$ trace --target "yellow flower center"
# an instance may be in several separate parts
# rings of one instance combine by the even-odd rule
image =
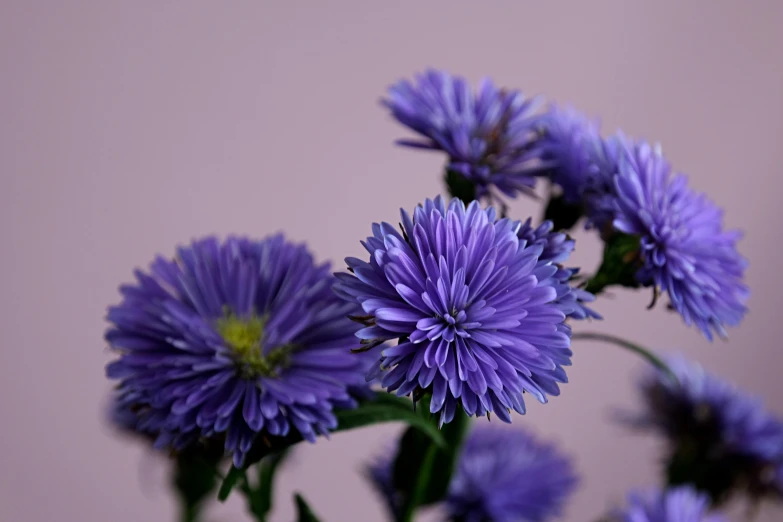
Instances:
[[[292,347],[287,345],[270,350],[265,355],[263,350],[264,328],[268,318],[262,316],[252,315],[246,318],[238,316],[230,311],[226,311],[223,317],[218,319],[216,323],[216,329],[231,350],[241,375],[246,378],[254,378],[260,376],[274,376],[279,369],[286,367],[289,363],[289,357]]]

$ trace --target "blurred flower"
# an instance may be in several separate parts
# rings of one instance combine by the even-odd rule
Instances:
[[[115,391],[111,397],[107,413],[108,419],[112,426],[124,434],[149,439],[151,443],[155,438],[155,432],[150,433],[144,427],[140,426],[140,420],[139,416],[134,410],[134,406],[137,402],[134,398],[134,394],[120,391]]]
[[[386,505],[387,510],[395,521],[399,518],[401,506],[401,496],[395,488],[393,479],[395,459],[397,458],[399,448],[399,444],[389,445],[384,452],[375,457],[375,459],[365,466],[365,474],[369,481]]]
[[[568,204],[580,206],[587,217],[588,225],[601,227],[610,222],[614,212],[614,184],[613,179],[617,172],[617,163],[621,149],[619,145],[621,137],[614,137],[604,140],[600,134],[598,123],[587,119],[584,115],[570,107],[562,108],[552,105],[546,115],[543,126],[545,130],[540,146],[544,152],[543,159],[552,166],[549,172],[552,181],[562,189],[563,198]]]
[[[515,197],[518,192],[529,192],[535,186],[536,176],[546,167],[539,159],[540,152],[536,145],[540,116],[537,110],[539,100],[526,98],[520,91],[499,89],[488,79],[484,79],[475,93],[465,79],[445,72],[430,69],[416,77],[415,84],[405,79],[389,88],[388,97],[382,101],[397,120],[422,136],[424,140],[399,140],[400,145],[419,148],[444,151],[449,157],[447,169],[459,173],[475,184],[478,198],[488,195],[492,186],[509,197]]]
[[[526,222],[522,224],[517,234],[520,240],[526,241],[528,245],[539,245],[544,249],[539,257],[535,276],[540,280],[551,279],[553,286],[557,289],[558,297],[556,301],[560,309],[568,317],[575,319],[601,319],[600,315],[589,308],[584,304],[596,300],[594,295],[579,288],[571,287],[569,283],[579,272],[579,268],[565,268],[560,263],[568,259],[575,246],[575,241],[562,232],[553,232],[554,224],[550,221],[545,221],[536,228],[532,228],[532,219],[528,218]]]
[[[543,126],[545,130],[542,145],[546,151],[545,157],[553,162],[553,167],[551,172],[552,181],[561,187],[564,199],[571,204],[580,204],[588,179],[593,173],[591,156],[595,141],[600,140],[599,130],[596,122],[591,121],[571,107],[562,108],[552,105],[546,115]]]
[[[505,429],[485,425],[474,429],[467,439],[459,457],[455,472],[450,483],[446,505],[451,520],[466,522],[482,522],[488,520],[496,522],[513,522],[517,521],[540,522],[559,516],[566,501],[577,485],[577,478],[570,460],[559,452],[553,445],[539,441],[530,434],[524,431]]]
[[[643,493],[633,493],[629,495],[627,507],[615,513],[611,520],[618,522],[725,522],[725,518],[721,515],[709,513],[709,498],[688,487],[681,487],[667,491],[651,491]]]
[[[694,324],[712,341],[713,331],[722,337],[726,337],[725,326],[736,326],[744,316],[749,292],[742,279],[747,262],[737,251],[736,243],[742,235],[738,232],[722,230],[722,211],[702,194],[697,193],[688,188],[685,176],[679,174],[672,177],[670,166],[661,153],[643,141],[628,147],[620,162],[620,174],[615,178],[617,193],[617,215],[613,225],[621,232],[640,237],[642,268],[637,276],[641,284],[652,285],[668,293],[672,305],[688,324]]]
[[[355,344],[354,325],[346,316],[357,309],[333,295],[329,264],[315,265],[307,247],[286,242],[280,234],[260,241],[232,237],[221,243],[215,238],[202,239],[179,249],[175,261],[157,257],[148,272],[136,271],[137,283],[120,287],[124,301],[108,310],[108,319],[112,324],[105,338],[119,358],[107,366],[108,377],[120,380],[122,423],[132,422],[126,407],[136,415],[136,429],[156,435],[156,446],[181,449],[200,438],[220,438],[238,466],[258,435],[286,436],[292,428],[310,441],[336,427],[335,408],[349,408],[355,405],[348,386],[362,386],[366,362],[349,352]]]
[[[510,423],[510,408],[524,414],[523,390],[545,403],[547,394],[559,395],[558,382],[567,382],[563,365],[570,364],[570,330],[556,300],[564,298],[552,278],[540,282],[536,276],[543,247],[520,241],[517,236],[521,223],[507,219],[496,220],[494,208],[483,210],[475,200],[467,207],[455,197],[447,207],[440,196],[417,207],[412,218],[402,210],[401,234],[388,223],[373,224],[373,236],[363,243],[370,255],[369,262],[354,258],[345,259],[352,274],[336,274],[340,282],[335,288],[340,297],[361,304],[366,315],[355,318],[366,326],[356,334],[367,347],[392,339],[399,339],[399,345],[382,350],[381,368],[390,370],[382,377],[382,386],[402,396],[425,390],[432,390],[431,413],[441,412],[440,423],[451,421],[459,402],[467,414],[480,416],[490,412]]]
[[[591,169],[592,175],[588,177],[583,190],[583,200],[586,210],[588,222],[588,227],[595,227],[602,231],[607,227],[611,228],[616,211],[616,189],[615,178],[618,174],[620,158],[624,152],[627,139],[622,133],[594,141],[591,155],[592,163]]]
[[[645,407],[643,411],[626,419],[633,427],[657,431],[666,437],[669,445],[667,463],[670,483],[688,483],[710,494],[716,502],[724,501],[732,492],[745,492],[753,498],[783,495],[783,482],[776,480],[776,472],[783,464],[783,422],[768,412],[760,399],[742,392],[728,382],[707,372],[699,365],[681,358],[669,358],[668,364],[679,382],[674,382],[668,375],[657,370],[651,370],[639,383]]]

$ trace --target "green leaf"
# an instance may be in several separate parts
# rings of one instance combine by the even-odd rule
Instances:
[[[445,182],[449,192],[452,197],[462,200],[466,205],[476,199],[476,188],[474,183],[459,172],[447,169],[445,176]]]
[[[551,196],[544,213],[544,219],[553,221],[555,231],[569,230],[575,226],[583,214],[582,206],[566,202],[562,195],[557,196]]]
[[[259,463],[258,468],[258,486],[253,499],[253,513],[264,517],[270,512],[273,504],[274,478],[276,472],[284,460],[288,453],[288,448],[278,453],[268,456]]]
[[[424,504],[427,505],[438,502],[444,499],[457,461],[458,455],[470,424],[470,419],[461,408],[457,408],[453,421],[448,424],[444,425],[441,431],[447,442],[447,451],[437,451],[435,459],[434,468],[427,492],[424,498]]]
[[[218,494],[218,500],[223,503],[228,497],[239,480],[245,480],[246,469],[238,468],[232,465],[222,482]]]
[[[304,499],[301,494],[297,493],[295,495],[295,502],[297,510],[297,522],[319,522],[319,518],[315,514]]]
[[[431,479],[435,466],[437,455],[439,452],[438,448],[433,444],[429,444],[423,459],[419,464],[419,471],[415,479],[408,499],[405,505],[405,509],[402,515],[402,522],[412,522],[417,508],[425,503]]]
[[[413,403],[408,398],[402,398],[386,392],[375,392],[371,398],[361,400],[355,409],[335,411],[335,415],[338,421],[338,426],[332,433],[341,432],[381,423],[392,422],[404,422],[423,433],[425,438],[440,446],[446,446],[446,441],[437,426],[414,411]],[[259,437],[247,455],[244,469],[239,470],[232,466],[221,485],[218,497],[220,501],[224,501],[238,481],[245,469],[269,455],[278,453],[302,441],[302,436],[292,430],[286,437]]]
[[[217,474],[219,462],[223,451],[214,452],[207,448],[198,448],[177,454],[173,464],[172,484],[179,498],[181,506],[180,521],[185,522],[193,522],[197,520],[204,502],[217,486]]]
[[[265,521],[267,516],[272,509],[274,497],[273,493],[274,489],[274,480],[275,474],[287,456],[288,449],[282,451],[268,456],[261,460],[257,465],[258,481],[255,488],[251,487],[250,483],[245,480],[241,485],[241,489],[245,496],[249,512],[254,515],[255,519],[261,522]]]
[[[379,423],[400,421],[408,424],[422,433],[436,445],[445,446],[446,442],[437,426],[416,412],[411,401],[405,398],[401,398],[389,393],[380,392],[371,400],[362,403],[357,409],[337,411],[338,427],[335,432],[345,431]]]
[[[719,444],[714,441],[706,440],[700,440],[692,434],[688,434],[689,440],[679,443],[678,447],[670,456],[666,465],[666,477],[667,485],[674,488],[678,486],[689,485],[709,496],[714,507],[719,507],[729,500],[734,492],[743,488],[745,484],[750,484],[748,477],[756,476],[758,472],[749,461],[741,456],[726,454],[721,454],[715,451]],[[718,428],[713,428],[713,432],[717,432]]]
[[[640,285],[636,278],[636,274],[642,266],[642,261],[640,255],[640,242],[639,237],[621,233],[614,233],[605,243],[602,263],[597,273],[587,282],[585,290],[596,295],[603,291],[607,286],[616,285],[633,288],[638,288]]]
[[[603,342],[621,347],[639,355],[652,365],[665,374],[676,383],[678,381],[677,377],[667,364],[651,350],[635,343],[626,340],[609,334],[590,332],[578,332],[572,334],[572,340],[587,340]]]

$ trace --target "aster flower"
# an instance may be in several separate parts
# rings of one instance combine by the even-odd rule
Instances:
[[[596,300],[594,295],[580,288],[572,287],[569,284],[579,272],[579,268],[565,268],[560,263],[568,259],[575,246],[575,241],[562,232],[553,232],[554,224],[550,221],[545,221],[536,228],[532,228],[532,219],[528,218],[518,231],[517,236],[531,245],[540,245],[544,249],[539,257],[537,276],[541,281],[551,277],[553,286],[557,289],[559,297],[555,301],[566,316],[575,319],[601,319],[601,316],[584,304]]]
[[[583,203],[586,210],[588,228],[594,227],[602,230],[607,227],[611,227],[616,211],[616,198],[615,179],[619,171],[619,163],[625,148],[627,139],[621,132],[612,136],[598,139],[592,142],[591,157],[591,175],[584,186],[583,195]]]
[[[564,200],[572,204],[581,204],[585,186],[592,175],[592,152],[595,142],[600,139],[599,131],[597,123],[589,120],[571,107],[560,108],[553,104],[547,113],[544,121],[545,137],[542,141],[542,146],[546,151],[545,156],[553,162],[551,173],[551,180],[562,188]]]
[[[643,141],[627,148],[620,163],[620,173],[615,179],[617,194],[614,227],[621,232],[640,237],[642,268],[636,276],[641,284],[652,285],[668,294],[672,305],[688,325],[695,324],[710,341],[714,333],[726,337],[725,326],[736,326],[744,316],[749,292],[742,280],[747,262],[737,251],[736,243],[742,235],[736,231],[724,231],[722,224],[722,211],[702,194],[697,193],[688,188],[685,176],[678,174],[672,177],[670,165],[659,152]]]
[[[468,437],[463,447],[449,487],[446,506],[450,519],[465,522],[482,522],[488,520],[496,522],[513,522],[517,521],[542,522],[559,516],[566,501],[576,487],[577,479],[571,462],[552,445],[538,440],[527,432],[488,426],[482,426],[475,429]]]
[[[384,502],[389,513],[395,520],[399,517],[401,506],[401,496],[395,488],[393,479],[394,469],[394,464],[399,450],[398,443],[387,448],[384,452],[380,454],[371,462],[365,466],[365,475],[371,484]]]
[[[140,420],[139,416],[134,410],[134,404],[138,403],[134,399],[132,394],[124,393],[115,393],[112,397],[108,407],[107,417],[112,426],[118,429],[125,434],[149,438],[150,434],[141,429],[139,425]]]
[[[562,108],[552,105],[546,115],[544,122],[544,137],[539,145],[544,152],[543,159],[552,166],[548,173],[552,181],[562,189],[562,197],[567,203],[581,207],[587,218],[587,226],[603,227],[606,223],[610,223],[614,213],[614,184],[613,179],[617,172],[622,136],[617,136],[606,139],[601,137],[598,123],[587,119],[584,115],[569,107]]]
[[[707,372],[699,365],[680,358],[669,358],[668,365],[677,378],[677,383],[661,371],[651,370],[642,380],[640,386],[644,403],[643,412],[626,419],[633,427],[660,432],[668,440],[668,453],[667,460],[669,480],[676,483],[689,483],[708,493],[717,501],[725,500],[732,492],[745,492],[753,498],[767,496],[780,497],[783,493],[783,482],[776,480],[776,473],[783,465],[783,422],[767,411],[760,399],[743,392],[724,380]]]
[[[611,522],[725,522],[726,520],[723,516],[709,513],[709,498],[688,487],[682,487],[667,491],[650,491],[643,493],[633,493],[629,495],[627,507],[615,513]]]
[[[336,427],[335,408],[349,408],[356,405],[348,387],[362,385],[366,362],[349,352],[356,345],[354,324],[346,316],[357,308],[333,295],[328,264],[316,265],[305,246],[292,244],[279,235],[260,241],[232,237],[222,242],[210,237],[178,249],[176,260],[156,258],[148,272],[136,271],[136,283],[121,287],[122,303],[109,308],[108,319],[112,324],[105,338],[119,358],[107,366],[108,377],[119,380],[124,404],[137,415],[136,429],[156,435],[156,446],[182,449],[198,439],[220,439],[239,466],[258,435],[285,436],[292,429],[310,441]]]
[[[442,151],[449,155],[447,169],[459,173],[475,184],[477,199],[489,195],[492,187],[512,198],[519,192],[530,192],[535,185],[536,177],[546,166],[539,158],[540,152],[536,145],[540,115],[538,111],[538,100],[527,98],[519,91],[499,89],[488,79],[484,79],[474,93],[465,78],[432,69],[416,76],[415,84],[404,79],[388,89],[388,97],[382,102],[399,122],[422,136],[424,140],[399,140],[398,145]]]
[[[367,326],[356,333],[367,347],[392,339],[399,339],[399,344],[381,351],[382,386],[402,396],[431,389],[430,412],[440,412],[440,423],[451,421],[459,403],[468,415],[482,415],[492,412],[508,423],[511,409],[524,414],[523,391],[545,403],[547,395],[559,395],[558,383],[567,382],[563,366],[570,364],[570,331],[558,301],[564,297],[547,267],[538,266],[543,247],[517,238],[521,223],[507,219],[497,220],[494,208],[483,210],[475,200],[467,207],[455,197],[448,206],[440,196],[417,207],[412,217],[402,209],[402,234],[386,223],[372,225],[373,233],[363,244],[370,255],[369,262],[354,258],[345,259],[352,274],[336,274],[340,282],[334,289],[341,297],[361,305],[365,315],[354,318]],[[538,279],[543,272],[548,278]]]

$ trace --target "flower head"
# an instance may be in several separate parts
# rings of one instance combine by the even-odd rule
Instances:
[[[644,404],[643,412],[627,420],[635,427],[656,431],[664,435],[668,442],[668,471],[670,479],[682,483],[689,483],[711,494],[716,501],[722,501],[733,492],[743,489],[753,497],[783,495],[783,482],[776,480],[776,473],[783,464],[783,422],[768,411],[760,399],[742,392],[726,381],[705,371],[700,365],[681,358],[669,358],[668,365],[678,379],[676,383],[666,374],[653,369],[642,379],[640,387]]]
[[[535,186],[536,176],[546,167],[540,160],[537,145],[539,116],[537,99],[526,98],[520,91],[499,89],[488,79],[484,79],[475,92],[464,78],[434,69],[417,76],[415,83],[403,80],[389,88],[388,98],[382,101],[397,120],[422,136],[425,140],[402,140],[397,143],[405,146],[444,151],[449,157],[447,168],[461,174],[475,184],[478,198],[488,194],[491,186],[510,197],[515,197],[518,192],[528,192]]]
[[[614,184],[613,179],[617,172],[621,137],[602,139],[597,122],[589,120],[582,114],[569,107],[562,108],[552,105],[549,110],[544,121],[544,137],[541,141],[540,148],[545,151],[542,157],[547,163],[552,165],[550,172],[551,180],[562,189],[564,200],[569,204],[581,206],[586,216],[588,225],[601,227],[610,222],[614,214]]]
[[[601,230],[612,225],[616,210],[616,198],[615,179],[619,171],[619,163],[622,156],[627,139],[622,133],[599,139],[592,142],[591,159],[591,174],[584,186],[582,196],[586,214],[588,227],[594,227]]]
[[[570,460],[559,452],[553,445],[539,441],[527,432],[488,426],[478,427],[469,435],[461,452],[450,484],[446,501],[447,511],[452,519],[467,522],[481,522],[487,520],[498,522],[511,522],[523,520],[533,522],[541,522],[559,516],[566,501],[577,485],[577,478]]]
[[[736,243],[742,235],[736,231],[724,231],[722,224],[722,211],[702,194],[697,193],[688,188],[685,176],[679,174],[672,177],[669,164],[660,153],[643,141],[627,148],[620,162],[620,173],[615,178],[617,195],[614,227],[622,232],[640,237],[643,267],[637,275],[640,283],[654,286],[668,293],[672,305],[688,324],[695,324],[710,341],[714,332],[723,338],[726,334],[724,326],[736,326],[744,316],[749,292],[742,279],[747,262],[737,251]]]
[[[568,202],[574,204],[581,203],[586,184],[593,173],[593,165],[592,154],[595,142],[600,139],[599,131],[597,123],[589,120],[583,115],[570,107],[560,108],[553,104],[547,113],[544,121],[545,135],[542,145],[546,151],[545,157],[551,160],[553,164],[551,175],[552,181],[561,187],[564,199]]]
[[[708,497],[689,487],[681,487],[667,491],[661,491],[655,490],[642,493],[633,493],[629,495],[627,507],[616,512],[611,520],[618,522],[725,522],[725,518],[721,515],[709,513],[710,502]]]
[[[558,295],[556,302],[566,316],[575,319],[584,319],[588,318],[601,319],[600,315],[592,310],[585,304],[596,300],[594,295],[580,288],[571,287],[570,283],[579,272],[579,268],[565,268],[560,263],[568,259],[575,246],[575,241],[562,232],[553,232],[554,224],[550,221],[545,221],[536,228],[532,228],[532,219],[529,218],[520,228],[517,234],[520,240],[526,241],[528,245],[540,245],[544,249],[538,260],[539,270],[537,276],[541,279],[551,278],[553,286],[557,289]]]
[[[469,415],[479,416],[491,412],[510,423],[509,409],[524,413],[523,391],[545,403],[547,395],[559,394],[558,382],[567,382],[563,366],[570,364],[570,331],[558,301],[564,297],[552,276],[551,267],[538,264],[544,247],[518,238],[520,222],[497,218],[493,208],[483,210],[475,200],[467,208],[459,199],[453,199],[448,206],[440,196],[417,207],[412,217],[402,210],[402,234],[388,223],[373,224],[373,235],[363,243],[370,255],[369,262],[350,257],[345,260],[353,274],[337,274],[340,282],[335,288],[341,297],[360,304],[366,315],[356,318],[366,326],[356,334],[368,347],[390,339],[399,339],[399,345],[382,350],[381,367],[388,370],[382,377],[382,386],[403,396],[421,390],[432,390],[431,413],[440,412],[441,422],[450,422],[459,403]]]
[[[333,295],[328,264],[316,265],[305,246],[292,244],[279,235],[260,241],[232,237],[222,242],[210,237],[178,249],[176,260],[156,258],[148,272],[136,271],[137,283],[121,287],[122,303],[109,309],[108,319],[112,324],[105,338],[119,358],[107,366],[108,377],[120,380],[121,404],[137,415],[136,429],[156,436],[156,445],[183,448],[197,439],[221,439],[238,466],[260,432],[272,437],[287,435],[292,428],[309,441],[337,426],[333,410],[355,405],[349,387],[363,385],[366,361],[349,353],[355,343],[353,323],[345,316],[357,308]]]

